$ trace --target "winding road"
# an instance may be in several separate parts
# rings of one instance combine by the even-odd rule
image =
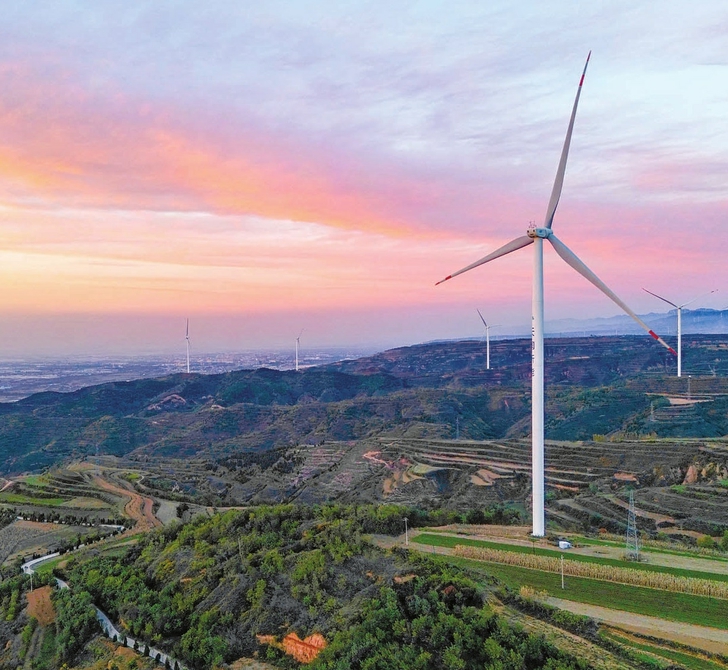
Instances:
[[[118,642],[124,639],[124,634],[116,627],[107,614],[94,605],[96,616],[105,634],[112,640],[115,635]],[[180,670],[188,670],[188,668],[172,657],[167,655],[163,650],[151,647],[148,655],[153,659],[159,654],[159,663],[163,665],[168,661],[170,666],[173,667],[176,661]],[[33,574],[37,566],[60,555],[58,551],[39,558],[34,559],[23,564],[21,567],[22,572],[26,574]],[[135,648],[135,644],[139,643],[140,653],[146,643],[136,640],[131,637],[126,637],[126,646],[130,648]],[[70,588],[68,583],[56,577],[56,583],[60,589],[66,589]]]

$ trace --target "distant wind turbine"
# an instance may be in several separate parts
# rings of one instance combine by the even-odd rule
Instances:
[[[299,334],[300,335],[296,338],[295,355],[295,371],[299,371],[299,354],[300,338],[304,331],[304,329],[302,329]]]
[[[644,288],[643,289],[644,291],[670,305],[676,308],[677,312],[677,376],[681,378],[681,313],[683,308],[701,298],[716,292],[719,289],[715,289],[707,293],[702,294],[680,305],[678,305]]]
[[[544,491],[544,323],[543,254],[543,241],[548,240],[562,259],[615,302],[654,338],[675,354],[671,347],[659,337],[562,242],[553,234],[552,227],[554,216],[562,190],[569,148],[578,104],[590,56],[590,52],[581,76],[571,114],[543,227],[529,227],[526,234],[513,240],[481,259],[443,279],[438,284],[502,256],[532,244],[534,248],[534,255],[532,295],[532,436],[533,536],[543,536],[545,532]]]
[[[190,371],[190,350],[189,327],[189,319],[187,319],[186,324],[186,337],[185,335],[186,343],[186,370],[189,375]]]
[[[486,369],[490,370],[490,349],[489,332],[491,328],[497,327],[497,324],[493,325],[488,325],[484,318],[478,309],[477,311],[483,324],[485,328],[486,334]]]

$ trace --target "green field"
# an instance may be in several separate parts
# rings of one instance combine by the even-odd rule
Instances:
[[[673,664],[677,664],[690,670],[722,670],[726,667],[723,663],[715,662],[689,654],[689,653],[646,642],[640,642],[609,632],[600,633],[606,638],[633,649],[650,653],[658,656]]]
[[[0,503],[4,503],[18,505],[24,505],[47,506],[55,507],[59,506],[68,500],[67,498],[35,498],[19,494],[5,492],[1,492],[0,495]]]
[[[728,556],[709,553],[704,553],[698,550],[685,550],[648,546],[644,546],[639,550],[642,552],[665,554],[723,562],[728,562]],[[624,543],[620,542],[583,537],[573,537],[573,542],[584,545],[614,547],[619,548],[624,547]]]
[[[728,582],[728,574],[705,572],[629,561],[568,553],[558,550],[528,547],[521,545],[510,544],[435,534],[424,533],[416,536],[409,541],[425,545],[452,548],[458,545],[465,546],[480,547],[505,551],[551,557],[563,555],[570,560],[585,563],[591,563],[654,572],[669,574],[676,576],[717,581]]]
[[[59,563],[65,560],[68,560],[69,556],[63,555],[38,564],[34,569],[35,572],[40,575],[51,572]]]
[[[658,614],[663,619],[724,629],[728,620],[728,601],[698,596],[577,577],[566,577],[566,589],[561,590],[561,578],[559,574],[450,556],[432,555],[433,560],[445,562],[467,568],[481,574],[494,576],[516,591],[524,585],[546,592],[553,597],[651,616]]]

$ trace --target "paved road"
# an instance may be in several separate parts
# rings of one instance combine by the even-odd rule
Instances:
[[[105,612],[94,606],[96,613],[96,617],[100,624],[105,634],[110,638],[116,637],[119,642],[124,638],[123,633],[118,630]],[[44,561],[50,560],[60,555],[56,552],[24,563],[21,567],[22,572],[26,574],[33,574],[37,566]],[[151,647],[149,655],[152,659],[159,653],[159,663],[163,665],[169,659],[170,666],[174,667],[175,659],[166,655],[164,651]],[[60,589],[65,589],[69,588],[68,583],[56,577],[56,583]],[[136,642],[134,638],[126,637],[126,646],[133,649]],[[139,640],[140,650],[140,654],[143,649],[145,643]],[[180,670],[187,670],[186,666],[178,663]]]

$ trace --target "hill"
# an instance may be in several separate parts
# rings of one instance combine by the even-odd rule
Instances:
[[[496,342],[492,348],[493,369],[485,370],[483,344],[471,341],[427,344],[392,350],[369,357],[296,372],[261,369],[213,375],[179,374],[156,379],[92,386],[72,393],[39,393],[16,403],[0,405],[0,458],[6,475],[85,458],[121,472],[134,472],[134,486],[144,495],[179,502],[220,506],[293,501],[305,503],[379,501],[467,510],[503,502],[529,509],[530,475],[530,342],[518,340]],[[728,379],[717,374],[677,378],[670,373],[671,360],[647,338],[629,337],[547,339],[547,484],[550,520],[577,528],[598,524],[618,532],[624,524],[624,486],[637,486],[646,490],[644,523],[653,532],[719,532],[725,525],[718,504],[728,472]],[[0,502],[48,518],[49,505],[79,506],[72,496],[93,496],[94,483],[89,474],[73,474],[89,480],[70,483],[69,477],[19,481],[0,494]],[[685,337],[685,369],[724,368],[728,343],[718,336]],[[669,488],[687,483],[705,487],[699,505]],[[651,517],[649,492],[659,488],[660,515]],[[110,518],[119,512],[112,499],[94,513]],[[89,504],[70,513],[77,518],[90,518]]]

